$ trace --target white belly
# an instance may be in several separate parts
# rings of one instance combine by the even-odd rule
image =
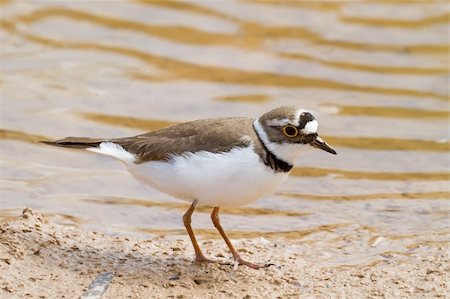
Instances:
[[[166,162],[154,161],[141,164],[128,164],[128,169],[132,175],[158,190],[178,198],[189,201],[198,200],[199,204],[215,206],[225,206],[242,205],[250,203],[265,195],[269,194],[282,182],[288,177],[288,173],[275,172],[261,162],[259,157],[250,146],[246,148],[237,148],[225,153],[213,154],[205,151],[174,157]]]

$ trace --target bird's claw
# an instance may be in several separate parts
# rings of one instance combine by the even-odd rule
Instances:
[[[195,259],[195,262],[198,263],[214,263],[219,262],[214,260],[204,257],[206,256],[201,255],[203,256],[201,256],[197,255]]]
[[[267,268],[271,266],[272,266],[276,265],[272,263],[262,264],[256,264],[245,260],[239,257],[235,259],[235,263],[231,264],[237,269],[238,266],[243,265],[247,266],[253,269],[256,269]]]

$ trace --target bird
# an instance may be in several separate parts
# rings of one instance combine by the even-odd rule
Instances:
[[[317,134],[318,122],[310,112],[304,109],[292,106],[281,106],[263,114],[259,118],[243,117],[230,117],[195,120],[174,125],[131,137],[109,138],[68,137],[53,141],[40,141],[45,144],[62,147],[81,149],[112,157],[122,162],[133,177],[157,190],[190,203],[189,207],[183,215],[182,219],[195,251],[195,262],[216,262],[205,256],[199,246],[191,225],[192,214],[198,205],[212,207],[211,218],[213,224],[226,243],[237,265],[244,265],[257,270],[268,265],[254,263],[243,259],[234,247],[221,225],[219,217],[220,207],[234,207],[249,204],[264,196],[271,194],[279,185],[287,179],[295,161],[305,148],[312,147],[337,155],[336,151]]]

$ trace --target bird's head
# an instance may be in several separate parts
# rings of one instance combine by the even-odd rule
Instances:
[[[325,151],[332,154],[337,154],[335,150],[329,145],[319,136],[317,131],[318,127],[318,123],[311,113],[303,109],[289,106],[283,106],[272,110],[264,114],[254,122],[255,129],[262,141],[269,150],[280,159],[292,164],[301,152],[301,149],[308,145]]]

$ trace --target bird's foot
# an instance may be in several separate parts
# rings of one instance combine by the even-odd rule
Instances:
[[[236,263],[238,266],[243,265],[247,266],[253,269],[267,268],[268,267],[275,264],[267,263],[269,264],[256,264],[245,260],[240,257],[236,258],[235,259]]]
[[[195,262],[200,263],[213,263],[217,262],[217,261],[207,258],[203,255],[196,255]]]

